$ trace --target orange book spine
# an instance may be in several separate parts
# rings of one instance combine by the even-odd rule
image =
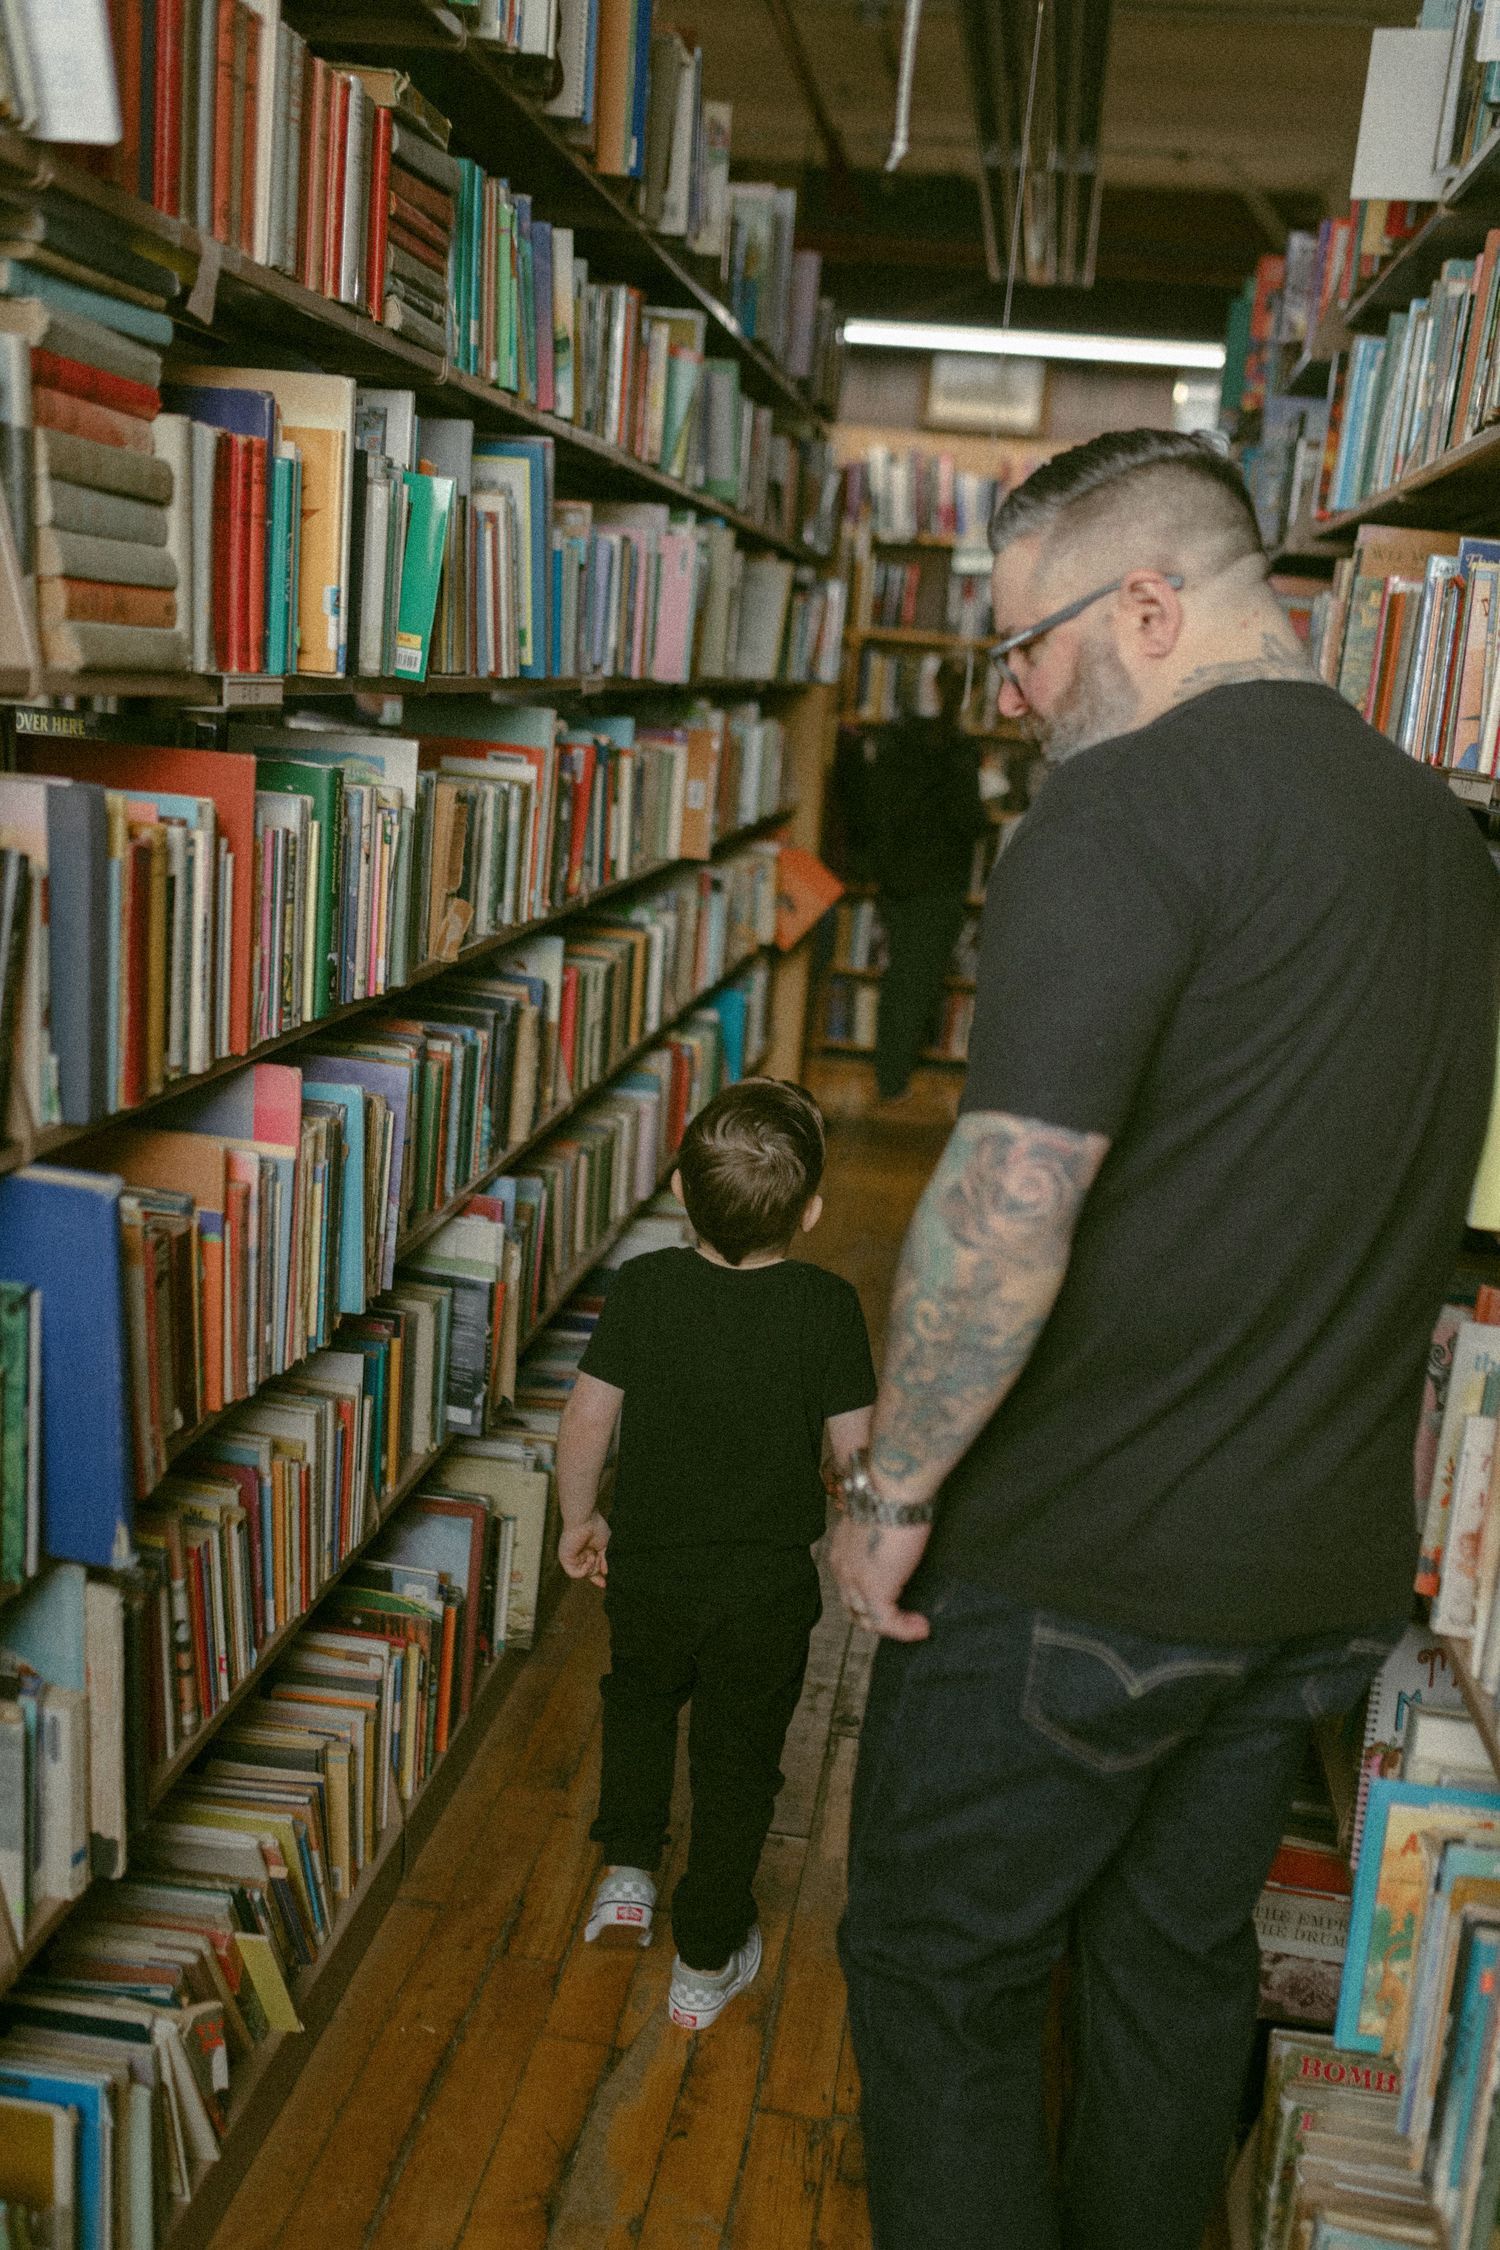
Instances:
[[[225,1245],[222,1233],[200,1236],[202,1331],[203,1356],[201,1405],[204,1416],[219,1412],[226,1403],[224,1395],[224,1295]]]
[[[457,1606],[456,1601],[444,1604],[434,1738],[434,1753],[440,1758],[447,1750],[451,1717]]]

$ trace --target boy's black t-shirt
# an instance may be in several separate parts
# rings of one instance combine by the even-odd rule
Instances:
[[[752,1269],[720,1267],[689,1247],[652,1252],[626,1262],[611,1280],[597,1327],[580,1362],[583,1371],[624,1391],[612,1514],[611,1553],[755,1546],[807,1546],[821,1535],[826,1515],[820,1469],[824,1420],[873,1403],[876,1383],[866,1327],[856,1292],[848,1282],[812,1264],[790,1259]]]

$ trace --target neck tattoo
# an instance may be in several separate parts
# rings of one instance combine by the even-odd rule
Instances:
[[[1319,677],[1299,645],[1290,646],[1282,636],[1267,628],[1263,631],[1259,652],[1197,667],[1178,682],[1175,699],[1178,703],[1220,686],[1265,681],[1312,682]]]

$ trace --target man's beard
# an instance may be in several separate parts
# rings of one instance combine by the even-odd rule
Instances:
[[[1136,722],[1137,696],[1129,675],[1112,645],[1086,642],[1080,650],[1074,677],[1064,695],[1045,716],[1028,709],[1021,723],[1028,738],[1037,743],[1049,764],[1057,764],[1104,740],[1130,731]]]

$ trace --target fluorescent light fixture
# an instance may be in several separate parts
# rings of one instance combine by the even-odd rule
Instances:
[[[1219,343],[1040,330],[1007,329],[887,320],[851,318],[844,321],[844,341],[851,348],[903,349],[1190,369],[1222,369],[1225,357],[1224,347]]]

